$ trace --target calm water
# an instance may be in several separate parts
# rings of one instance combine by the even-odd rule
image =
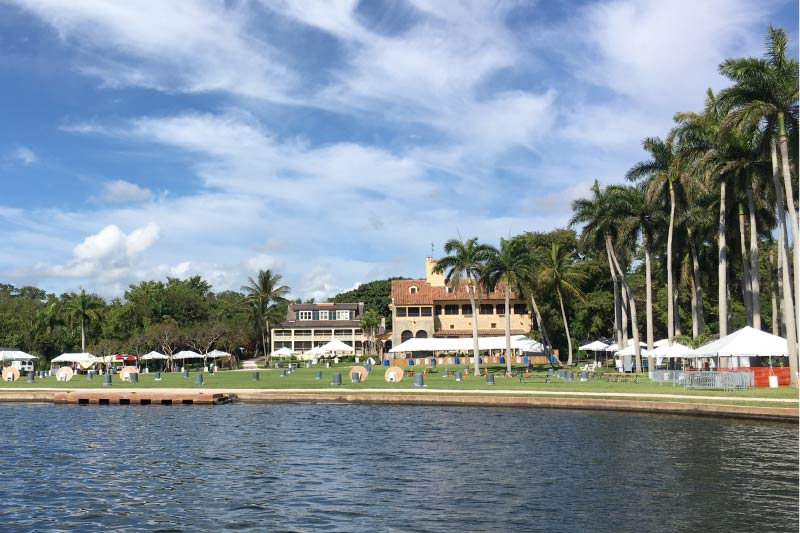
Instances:
[[[3,428],[0,461],[0,531],[58,530],[177,531],[203,530],[284,531],[798,531],[798,427],[792,424],[578,411],[286,404],[203,407],[70,407],[43,405],[0,405]]]

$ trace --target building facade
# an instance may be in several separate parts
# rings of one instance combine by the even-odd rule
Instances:
[[[293,303],[288,306],[286,321],[273,328],[271,336],[271,352],[286,347],[298,353],[302,353],[316,347],[321,346],[334,339],[339,340],[353,347],[357,354],[363,354],[366,347],[366,339],[360,325],[361,317],[364,311],[364,303],[329,303],[299,304]]]
[[[463,280],[457,289],[447,286],[443,275],[432,272],[437,262],[430,257],[426,257],[426,279],[392,281],[392,301],[391,306],[393,322],[392,345],[396,346],[410,338],[445,337],[471,337],[473,320],[477,320],[479,336],[504,336],[506,311],[505,307],[504,286],[498,286],[496,291],[489,294],[484,293],[476,294],[475,300],[477,316],[473,316],[466,285]],[[531,328],[531,318],[528,305],[512,292],[509,307],[512,335],[529,333]]]

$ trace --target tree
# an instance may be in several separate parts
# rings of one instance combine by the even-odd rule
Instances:
[[[369,353],[376,353],[375,341],[376,333],[381,323],[381,318],[375,309],[366,309],[362,315],[360,321],[360,326],[365,333],[366,333],[369,345]]]
[[[508,374],[510,375],[512,367],[512,357],[510,335],[510,293],[512,287],[520,287],[530,267],[529,258],[526,253],[526,249],[524,241],[517,239],[506,240],[501,238],[499,249],[491,254],[486,261],[482,278],[482,283],[487,292],[493,292],[499,283],[503,284],[505,303],[505,337],[506,347],[505,354]]]
[[[97,296],[89,295],[82,289],[80,294],[71,294],[66,306],[70,317],[80,323],[81,339],[81,351],[85,353],[86,347],[86,327],[88,323],[99,320],[100,316],[98,310],[101,306],[102,301]]]
[[[386,327],[389,331],[392,326],[392,314],[389,308],[391,301],[391,284],[393,280],[400,280],[406,278],[398,277],[393,277],[383,280],[377,280],[361,284],[354,289],[340,293],[328,299],[329,302],[340,303],[348,303],[363,302],[366,310],[372,309],[376,311],[379,316],[386,318]]]
[[[557,295],[568,345],[568,355],[567,366],[572,365],[573,359],[572,339],[570,334],[564,299],[565,293],[581,301],[585,301],[585,297],[577,286],[583,279],[582,275],[572,268],[575,261],[575,256],[574,252],[565,247],[554,243],[550,248],[541,250],[539,263],[541,267],[539,278],[546,287],[550,287]]]
[[[289,287],[281,284],[282,276],[269,270],[259,270],[255,280],[252,276],[248,278],[248,284],[240,288],[247,296],[257,328],[260,332],[265,362],[268,363],[268,342],[271,325],[280,320],[276,312],[276,304],[286,301],[286,297],[290,291]]]
[[[437,273],[445,273],[445,282],[455,290],[459,287],[461,280],[465,278],[466,285],[472,312],[473,348],[474,365],[475,375],[480,373],[479,364],[478,315],[475,303],[475,288],[479,286],[484,267],[489,258],[498,252],[491,246],[479,243],[477,238],[473,237],[464,241],[457,239],[450,239],[444,244],[445,257],[439,259],[433,271]]]

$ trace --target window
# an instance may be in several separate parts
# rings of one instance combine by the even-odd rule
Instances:
[[[454,287],[448,286],[446,288],[446,292],[449,294],[451,294],[455,292],[453,288]]]
[[[442,313],[442,306],[440,305],[436,305],[435,308],[435,314],[437,315],[441,315]]]
[[[297,319],[300,320],[312,320],[313,315],[313,311],[298,311],[297,314]]]
[[[496,307],[496,314],[501,315],[501,316],[505,314],[505,305],[503,304],[497,304]]]
[[[321,310],[323,311],[319,311],[319,320],[329,320],[329,311],[325,310]]]
[[[421,310],[421,315],[429,317],[432,316],[432,308],[430,307],[422,307]]]
[[[336,313],[336,319],[339,320],[349,320],[350,318],[350,311],[348,310],[337,310]]]
[[[472,309],[471,305],[467,304],[463,304],[462,307],[462,314],[465,316],[472,316]]]
[[[491,323],[491,329],[495,329],[497,327],[496,324],[497,323]]]
[[[521,315],[527,314],[527,305],[525,304],[514,304],[513,309],[514,314]]]
[[[494,310],[494,306],[491,304],[481,304],[479,309],[479,313],[482,315],[492,315]]]
[[[296,341],[294,347],[295,350],[310,350],[312,346],[310,341]]]
[[[427,332],[423,330],[418,330],[415,336],[417,338],[426,338],[428,337]]]
[[[407,316],[407,312],[405,307],[397,307],[396,310],[396,316],[399,317],[405,317]]]
[[[420,316],[420,308],[418,307],[409,307],[408,310],[408,316],[411,317],[416,317]]]
[[[410,330],[406,330],[402,332],[401,337],[401,342],[404,342],[412,338],[413,338],[413,334]]]
[[[348,329],[338,329],[334,330],[334,336],[337,337],[348,337],[352,336],[352,330]]]
[[[412,294],[417,294],[418,290],[419,289],[415,286],[411,286],[410,288],[409,286],[409,293]]]
[[[356,335],[362,335],[363,333],[361,329],[359,328],[357,328],[353,330],[353,334]]]
[[[458,315],[459,306],[454,304],[449,304],[444,306],[444,314],[447,315]]]
[[[310,336],[311,334],[311,330],[303,330],[299,329],[294,331],[296,337],[297,336]]]
[[[314,335],[317,337],[332,337],[333,335],[333,330],[329,330],[324,329],[320,330],[314,330]]]
[[[275,337],[290,337],[291,335],[291,330],[273,330],[273,333]]]

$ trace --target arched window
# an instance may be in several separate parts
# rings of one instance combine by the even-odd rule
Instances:
[[[414,286],[410,286],[409,289],[409,293],[412,294],[417,294],[418,290],[418,287]]]
[[[410,330],[406,330],[402,332],[401,337],[401,342],[404,342],[412,338],[413,338],[413,334]]]
[[[418,338],[426,338],[428,337],[427,332],[423,330],[418,330],[415,337]]]

